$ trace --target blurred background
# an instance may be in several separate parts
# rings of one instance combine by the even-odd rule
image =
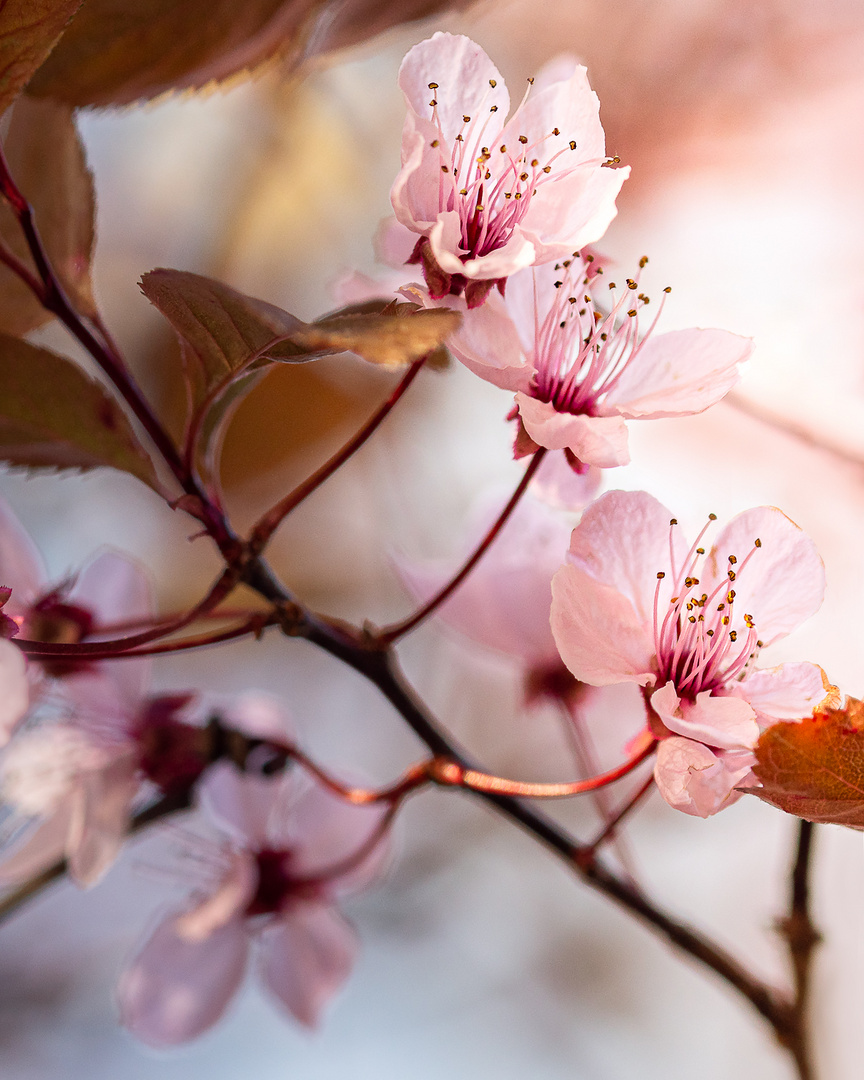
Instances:
[[[755,337],[757,350],[735,398],[698,418],[630,424],[633,465],[606,475],[606,487],[647,488],[689,524],[763,503],[777,505],[814,537],[826,563],[830,591],[821,613],[764,659],[819,661],[845,693],[864,694],[859,613],[864,607],[864,274],[863,11],[855,0],[546,0],[501,0],[398,30],[293,73],[271,65],[255,78],[199,95],[168,97],[143,108],[84,112],[80,120],[99,200],[96,288],[107,321],[165,415],[177,415],[177,345],[135,285],[142,272],[162,265],[205,273],[308,318],[335,307],[332,284],[347,269],[374,271],[372,240],[398,166],[403,107],[395,77],[405,50],[436,28],[469,34],[493,56],[518,101],[524,80],[562,49],[585,61],[600,99],[608,150],[633,167],[603,248],[627,273],[648,253],[647,292],[672,285],[662,327],[719,326]],[[160,1055],[139,1046],[116,1027],[111,990],[122,962],[175,890],[150,872],[172,841],[157,833],[134,843],[102,884],[86,895],[63,884],[0,929],[0,1075],[15,1080],[198,1080],[355,1077],[381,1080],[541,1076],[553,1080],[786,1078],[790,1069],[746,1005],[572,878],[544,851],[467,798],[435,792],[412,801],[398,821],[394,865],[381,887],[347,904],[364,944],[361,962],[321,1031],[311,1037],[279,1017],[252,980],[218,1029],[182,1051]],[[272,546],[272,561],[291,589],[327,613],[384,623],[412,607],[392,572],[392,555],[458,557],[471,505],[491,489],[516,484],[505,395],[453,364],[445,373],[425,372],[371,443],[282,527]],[[701,925],[776,980],[785,979],[784,954],[771,926],[782,909],[796,822],[749,798],[705,823],[676,813],[654,796],[627,830],[641,882],[671,910]],[[157,688],[267,689],[285,699],[311,752],[338,772],[386,782],[421,753],[417,742],[369,687],[310,646],[269,638],[156,665]],[[228,503],[240,529],[339,446],[385,396],[394,377],[346,357],[275,370],[242,405],[227,439],[224,474]],[[196,601],[218,568],[204,541],[187,542],[193,527],[133,480],[117,475],[28,479],[8,473],[0,486],[59,578],[104,543],[132,552],[150,568],[164,611]],[[455,734],[492,767],[525,778],[560,776],[568,749],[554,711],[523,711],[515,666],[429,624],[399,647],[410,679]],[[858,833],[827,826],[819,831],[815,878],[816,913],[827,940],[817,960],[814,1011],[818,1055],[825,1078],[860,1077],[860,1019],[864,1002],[864,852]],[[569,804],[554,811],[584,837],[595,828],[588,807]],[[601,747],[614,761],[625,736],[610,716]],[[38,339],[68,352],[60,330],[47,328]]]

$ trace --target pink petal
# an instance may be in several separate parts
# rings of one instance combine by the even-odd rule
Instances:
[[[814,709],[822,704],[829,694],[824,673],[819,666],[808,662],[792,662],[770,669],[757,671],[744,680],[727,686],[726,693],[741,697],[755,710],[759,724],[766,726],[781,721],[799,720],[812,715]]]
[[[690,739],[700,741],[710,746],[734,750],[754,746],[760,734],[754,711],[747,702],[737,697],[718,696],[707,690],[697,694],[695,701],[679,698],[673,683],[669,682],[654,692],[651,698],[651,706],[669,730]]]
[[[176,932],[183,940],[191,943],[203,941],[245,911],[255,894],[259,880],[256,860],[247,852],[238,850],[219,853],[228,861],[228,869],[215,891],[204,898],[200,903],[178,916],[174,924]]]
[[[451,246],[457,235],[454,222],[451,217],[448,230],[439,232],[435,226],[428,235],[437,261],[449,273],[461,273],[472,279],[485,280],[505,278],[532,265],[537,259],[537,252],[534,244],[521,228],[517,227],[508,241],[493,249],[488,253],[462,262],[458,255],[459,241]],[[461,226],[457,236],[461,239]],[[440,221],[445,215],[438,215]]]
[[[534,246],[538,263],[567,258],[575,251],[601,238],[617,213],[616,200],[623,184],[629,175],[629,167],[611,169],[585,165],[551,183],[538,187],[519,229]]]
[[[666,572],[660,593],[661,611],[666,611],[671,587],[670,547],[678,568],[689,550],[679,527],[670,527],[671,514],[667,508],[645,492],[612,491],[603,495],[585,511],[571,538],[569,561],[601,582],[614,587],[630,601],[646,631],[653,638],[653,608],[658,572]]]
[[[731,586],[736,591],[735,612],[739,621],[745,613],[752,615],[759,638],[767,645],[790,632],[820,608],[825,590],[825,570],[813,541],[781,511],[773,507],[757,507],[742,513],[732,520],[720,534],[710,555],[708,564],[718,581],[726,575],[728,554],[737,556],[736,577]],[[758,538],[762,546],[754,551],[754,541]],[[752,556],[745,567],[744,560],[752,552]]]
[[[448,341],[448,347],[463,364],[480,377],[496,386],[514,391],[529,388],[534,369],[525,362],[520,351],[517,331],[506,310],[502,298],[495,293],[480,307],[468,310],[461,306],[463,316],[461,325]]]
[[[201,1035],[221,1018],[243,979],[248,951],[248,937],[243,920],[235,919],[216,930],[204,941],[191,943],[176,932],[176,911],[163,920],[121,977],[117,990],[121,1022],[141,1040],[155,1047],[167,1047],[180,1044]]]
[[[737,383],[740,376],[737,366],[750,356],[753,346],[752,340],[718,329],[689,329],[649,337],[637,350],[606,400],[605,407],[627,418],[652,418],[691,414],[701,412],[717,402]]]
[[[612,586],[601,583],[582,570],[572,566],[562,566],[552,579],[551,626],[562,660],[578,680],[595,685],[603,685],[631,681],[644,685],[653,685],[656,680],[653,642],[629,599]]]
[[[356,933],[335,908],[319,903],[297,903],[286,916],[274,921],[262,934],[261,974],[266,987],[295,1018],[307,1027],[317,1027],[323,1009],[346,980],[354,963],[357,951]]]
[[[607,468],[626,464],[630,462],[626,424],[623,419],[617,416],[595,417],[557,412],[552,405],[520,392],[516,394],[516,401],[525,429],[538,445],[554,450],[569,449],[578,459],[586,464]]]
[[[20,649],[5,639],[0,639],[0,747],[6,743],[25,714],[29,704],[29,689],[24,656]]]
[[[67,850],[71,877],[80,886],[89,887],[97,883],[117,857],[127,836],[132,802],[140,787],[134,755],[128,753],[106,767],[84,775],[79,784],[80,813],[74,815],[71,822]]]
[[[67,798],[61,801],[51,816],[32,829],[28,829],[22,839],[12,844],[11,850],[0,859],[0,882],[12,884],[24,881],[46,869],[66,856],[67,842],[73,810],[73,799]]]
[[[200,806],[213,820],[217,826],[240,845],[253,849],[266,847],[269,842],[268,824],[272,812],[282,795],[283,777],[261,777],[242,774],[232,763],[221,761],[210,767],[197,787]]]
[[[387,809],[385,804],[354,805],[337,796],[316,782],[311,782],[297,797],[283,821],[273,821],[270,834],[275,846],[289,848],[293,853],[292,872],[301,877],[325,876],[327,888],[340,892],[350,892],[365,888],[381,873],[389,855],[389,844],[385,835],[376,843]]]
[[[755,759],[749,752],[715,754],[701,743],[682,738],[673,737],[661,741],[658,749],[654,775],[660,793],[670,806],[689,814],[705,818],[734,803],[742,794],[734,789],[748,773]]]
[[[531,483],[529,490],[538,500],[557,510],[575,512],[587,506],[596,498],[603,483],[603,470],[593,466],[578,474],[567,462],[563,454],[552,454],[546,456]]]
[[[374,236],[373,245],[377,260],[386,266],[398,269],[403,277],[410,276],[410,272],[406,264],[412,255],[417,241],[417,234],[409,229],[394,217],[387,217],[381,221]],[[385,295],[383,292],[375,295]]]
[[[241,732],[250,738],[273,742],[279,745],[291,744],[294,740],[294,727],[287,709],[280,700],[263,692],[251,691],[232,697],[220,711],[226,726]]]
[[[22,614],[43,590],[46,577],[44,566],[40,554],[21,524],[4,501],[0,500],[0,586],[12,588],[12,595],[6,606],[7,614]]]
[[[400,68],[398,82],[410,110],[425,120],[432,116],[432,110],[429,103],[433,98],[438,101],[437,112],[444,137],[449,146],[464,127],[463,115],[485,119],[491,107],[496,105],[501,122],[508,115],[510,106],[509,96],[501,74],[480,46],[465,36],[439,32],[412,48],[405,57]],[[428,83],[437,83],[438,87],[432,90]],[[495,87],[490,86],[490,79],[496,83]],[[500,121],[494,128],[500,130]]]

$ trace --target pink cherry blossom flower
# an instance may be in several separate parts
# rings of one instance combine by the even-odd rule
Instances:
[[[91,678],[87,684],[88,705],[79,692],[71,718],[25,731],[14,738],[0,762],[0,794],[23,826],[16,841],[0,860],[0,882],[21,882],[65,857],[71,878],[83,888],[98,882],[116,858],[128,834],[133,806],[146,793],[184,798],[212,761],[214,729],[204,723],[218,717],[220,730],[231,729],[252,738],[284,746],[290,737],[290,724],[281,705],[267,695],[251,692],[223,701],[181,694],[144,697],[143,681],[136,686],[127,681]],[[114,662],[111,674],[127,661]]]
[[[385,812],[381,806],[352,806],[300,774],[266,779],[242,775],[225,762],[212,770],[201,789],[201,801],[227,839],[222,844],[204,844],[198,858],[208,854],[216,879],[192,896],[187,906],[164,917],[120,979],[118,994],[122,1023],[139,1038],[156,1047],[172,1046],[200,1036],[220,1019],[243,980],[251,948],[256,946],[259,975],[273,999],[304,1026],[315,1027],[325,1005],[347,979],[357,950],[355,931],[336,908],[337,897],[369,885],[382,866],[381,830]]]
[[[645,687],[654,715],[651,726],[661,740],[654,774],[660,791],[672,807],[705,817],[738,799],[736,790],[754,762],[752,751],[761,729],[777,721],[808,717],[830,690],[818,665],[805,662],[787,663],[770,670],[754,669],[753,662],[761,649],[787,634],[820,607],[825,587],[824,568],[812,541],[776,507],[756,507],[731,520],[707,555],[702,543],[711,521],[689,547],[667,509],[645,492],[611,492],[599,498],[572,533],[568,563],[553,577],[552,631],[564,662],[577,679],[598,686],[630,681]]]
[[[537,448],[564,449],[584,464],[610,467],[629,463],[626,420],[697,414],[715,403],[738,381],[738,367],[752,352],[752,341],[720,329],[691,329],[653,335],[656,318],[643,334],[639,320],[649,299],[639,290],[638,275],[618,291],[613,281],[607,290],[603,273],[595,273],[593,256],[577,254],[559,264],[530,268],[509,278],[506,300],[495,296],[482,308],[465,314],[462,325],[448,343],[455,355],[474,372],[493,384],[516,392],[516,409],[528,441],[517,439],[518,457]],[[608,310],[597,298],[610,295]]]
[[[469,307],[481,305],[492,287],[520,268],[565,257],[573,249],[600,238],[615,214],[615,201],[629,169],[609,169],[597,98],[588,85],[585,68],[563,57],[544,68],[508,122],[511,101],[499,72],[480,47],[466,37],[439,33],[408,51],[398,77],[408,108],[402,143],[402,168],[391,190],[391,200],[398,221],[418,237],[411,261],[421,263],[432,298],[464,294]]]

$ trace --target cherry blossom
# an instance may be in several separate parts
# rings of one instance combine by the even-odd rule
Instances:
[[[256,946],[259,976],[271,997],[304,1026],[315,1027],[325,1005],[347,979],[357,951],[356,934],[335,905],[338,897],[369,885],[383,865],[381,834],[385,811],[380,805],[352,806],[301,774],[271,778],[249,777],[225,762],[214,768],[200,788],[201,802],[226,838],[219,844],[199,839],[198,862],[208,860],[213,869],[212,881],[192,896],[184,908],[171,912],[159,924],[121,977],[118,994],[122,1023],[142,1040],[157,1047],[173,1046],[199,1036],[219,1020],[243,981],[251,947]]]
[[[653,335],[656,317],[644,332],[640,322],[649,299],[639,288],[639,278],[628,278],[621,289],[595,269],[594,255],[576,254],[560,263],[525,270],[510,278],[505,299],[494,297],[482,308],[468,313],[449,344],[455,355],[474,372],[495,385],[514,391],[522,438],[517,440],[517,455],[534,451],[538,446],[566,450],[582,463],[608,468],[629,463],[626,420],[688,415],[703,411],[723,397],[739,378],[738,365],[751,355],[752,341],[721,329],[689,329]]]
[[[409,261],[421,263],[432,298],[464,294],[469,308],[483,303],[491,288],[521,268],[566,257],[573,249],[600,238],[616,213],[615,200],[630,170],[602,167],[608,163],[597,98],[589,86],[585,69],[564,56],[544,67],[509,120],[510,98],[500,74],[481,48],[467,37],[438,33],[408,51],[398,77],[408,108],[402,143],[402,167],[390,194],[397,220],[419,238]]]
[[[269,696],[251,691],[223,701],[186,693],[145,697],[143,684],[105,678],[88,680],[87,697],[79,692],[71,717],[24,731],[13,740],[0,763],[0,794],[24,828],[0,862],[0,881],[21,881],[65,857],[73,881],[85,887],[95,884],[115,860],[128,833],[133,807],[139,796],[148,791],[183,799],[213,760],[215,732],[207,719],[219,718],[219,730],[232,729],[254,739],[284,746],[290,737],[290,723],[281,705]],[[128,661],[112,664],[112,674]]]
[[[740,514],[722,531],[708,554],[702,544],[714,514],[690,547],[667,509],[647,493],[613,491],[603,496],[586,511],[572,535],[568,562],[553,577],[552,631],[564,662],[577,679],[598,686],[630,681],[643,686],[654,714],[649,725],[660,740],[654,777],[664,798],[675,808],[704,817],[732,803],[755,758],[751,752],[762,728],[778,721],[804,718],[831,692],[819,666],[806,662],[787,663],[769,670],[753,669],[760,650],[790,632],[820,607],[825,587],[824,568],[812,541],[789,519],[774,507],[758,507]]]

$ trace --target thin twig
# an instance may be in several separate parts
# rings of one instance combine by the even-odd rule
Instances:
[[[387,399],[370,418],[345,445],[316,471],[264,514],[252,530],[248,544],[250,552],[257,555],[262,551],[272,535],[287,515],[309,496],[358,451],[378,428],[415,379],[428,357],[424,356],[412,363],[408,370]]]
[[[448,599],[470,573],[494,541],[512,514],[531,481],[546,453],[545,448],[540,448],[534,454],[513,494],[495,522],[478,546],[454,577],[431,598],[408,618],[377,631],[375,639],[383,645],[390,645],[414,629]]]

